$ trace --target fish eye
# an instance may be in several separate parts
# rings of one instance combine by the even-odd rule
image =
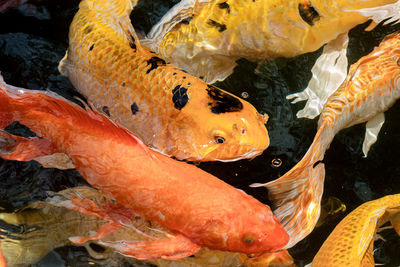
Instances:
[[[245,233],[244,235],[243,233],[242,239],[245,243],[249,243],[249,244],[255,241],[255,239],[256,239],[254,235],[249,233]]]
[[[214,136],[214,139],[216,143],[221,144],[225,142],[225,138],[221,136]]]

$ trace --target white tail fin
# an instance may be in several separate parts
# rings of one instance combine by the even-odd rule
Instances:
[[[345,79],[347,74],[347,67],[348,63],[346,55],[348,43],[348,36],[347,33],[338,36],[335,40],[331,41],[324,47],[322,55],[317,60],[312,69],[312,78],[309,83],[307,88],[301,92],[292,94],[287,96],[287,99],[293,99],[291,103],[307,100],[305,107],[296,114],[299,119],[303,117],[313,119],[321,113],[324,105],[331,94],[336,91]]]
[[[376,23],[380,23],[385,20],[384,24],[394,23],[398,23],[400,19],[400,0],[394,3],[382,6],[380,6],[372,8],[367,8],[356,10],[345,10],[343,11],[350,12],[356,12],[362,15],[371,19]]]

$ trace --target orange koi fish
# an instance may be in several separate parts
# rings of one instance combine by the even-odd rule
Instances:
[[[204,161],[218,160],[229,161],[255,157],[268,147],[269,139],[265,124],[268,116],[259,114],[251,104],[205,82],[168,63],[138,42],[129,18],[133,3],[129,0],[107,1],[84,0],[80,3],[80,7],[71,24],[69,36],[69,46],[66,56],[60,63],[59,69],[62,74],[69,77],[72,83],[89,101],[94,106],[129,129],[146,144],[165,154],[181,160]]]
[[[336,39],[340,34],[344,34],[357,25],[365,22],[372,17],[376,24],[386,19],[391,18],[387,23],[398,20],[400,1],[394,0],[366,0],[362,1],[352,0],[247,0],[183,0],[174,7],[153,27],[144,43],[162,56],[178,66],[184,68],[194,75],[203,77],[206,81],[211,82],[224,79],[231,74],[239,58],[246,58],[250,60],[269,60],[281,57],[292,57],[309,52],[315,51],[325,44]],[[341,44],[337,49],[342,50]]]
[[[368,267],[374,267],[373,248],[374,238],[379,227],[389,220],[400,235],[400,222],[400,194],[396,194],[383,197],[379,199],[367,202],[358,207],[345,217],[335,228],[324,243],[314,258],[311,265],[313,267],[359,266]]]
[[[26,138],[16,137],[2,130],[0,156],[5,159],[24,160],[57,152],[65,153],[89,184],[99,189],[107,196],[115,200],[122,207],[118,208],[113,206],[95,207],[83,198],[75,197],[68,203],[80,211],[90,214],[99,214],[111,222],[99,229],[97,235],[86,239],[94,239],[102,237],[120,228],[122,224],[137,215],[156,223],[172,232],[165,237],[139,242],[121,242],[113,244],[119,252],[141,259],[163,258],[176,259],[194,254],[202,247],[219,250],[249,253],[257,253],[280,250],[288,241],[289,237],[279,222],[273,215],[269,207],[243,192],[227,184],[214,176],[203,171],[193,165],[177,161],[148,148],[136,137],[124,128],[112,122],[106,117],[90,109],[85,110],[51,92],[33,91],[7,85],[1,80],[0,89],[0,127],[4,128],[13,121],[18,121],[33,130],[41,138]]]
[[[15,213],[0,213],[0,219],[3,223],[2,225],[0,249],[6,259],[8,266],[30,266],[36,263],[53,249],[60,246],[74,245],[73,241],[77,236],[88,235],[102,225],[108,222],[96,216],[85,214],[60,206],[61,202],[68,200],[70,195],[79,195],[96,203],[111,202],[100,191],[87,187],[76,187],[56,193],[44,202],[36,202]],[[243,265],[249,267],[255,267],[268,266],[275,263],[294,263],[287,251],[282,251],[275,253],[266,253],[259,257],[250,258],[244,254],[240,253],[212,250],[203,248],[193,256],[174,261],[159,259],[151,260],[150,263],[160,267],[186,267],[219,266],[226,267]],[[107,247],[107,243],[123,240],[132,240],[136,241],[145,239],[138,232],[124,224],[121,229],[99,240],[90,240],[83,244],[93,259],[101,260],[108,266],[121,266],[115,261],[127,262],[135,266],[153,266],[129,257],[117,256],[113,248]],[[167,231],[155,224],[137,217],[129,222],[142,232],[153,237],[156,231]],[[95,244],[103,248],[104,252],[95,251],[90,244]],[[21,227],[27,231],[20,232]]]
[[[365,157],[371,146],[376,140],[384,120],[383,112],[390,108],[400,96],[400,49],[400,31],[386,37],[377,48],[368,55],[363,57],[356,63],[352,65],[346,79],[336,92],[331,95],[325,105],[319,120],[319,127],[313,142],[304,157],[289,171],[277,180],[264,184],[256,184],[252,186],[264,186],[268,188],[270,197],[277,208],[274,213],[288,232],[292,238],[286,248],[291,247],[311,232],[315,225],[320,213],[320,202],[323,191],[323,185],[325,173],[324,164],[320,163],[323,159],[325,153],[337,132],[343,129],[366,121],[366,132],[363,147]]]

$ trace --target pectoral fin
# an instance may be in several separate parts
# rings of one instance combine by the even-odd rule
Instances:
[[[345,79],[347,74],[347,66],[348,64],[346,55],[348,43],[348,35],[346,33],[338,36],[336,39],[331,41],[324,47],[322,55],[318,58],[312,69],[312,77],[306,89],[301,92],[292,94],[287,96],[289,100],[293,99],[291,103],[307,100],[305,107],[297,113],[297,118],[306,118],[313,119],[321,113],[322,109],[330,95],[335,92]]]
[[[362,15],[371,19],[376,23],[380,23],[385,20],[384,25],[386,24],[393,23],[393,22],[398,23],[400,18],[400,1],[390,4],[371,8],[367,8],[356,10],[345,10],[343,11],[350,12],[356,12]]]
[[[366,127],[366,131],[362,149],[363,151],[364,157],[367,157],[368,152],[370,148],[376,141],[381,128],[385,120],[384,113],[380,113],[367,122]]]
[[[140,260],[147,260],[161,258],[171,260],[175,260],[189,256],[194,254],[202,248],[190,240],[190,239],[180,234],[175,235],[169,235],[169,237],[165,239],[160,239],[148,241],[140,241],[136,242],[128,241],[99,241],[99,244],[116,249],[116,250],[125,255],[131,256]]]
[[[5,131],[0,130],[0,156],[4,159],[8,160],[29,161],[35,158],[40,156],[52,154],[58,151],[49,140],[37,137],[27,138],[13,135]]]
[[[94,232],[94,234],[89,237],[74,236],[69,238],[70,241],[77,244],[81,244],[86,242],[90,240],[95,240],[100,239],[120,229],[122,225],[114,222],[110,222],[108,223],[103,225],[99,227],[99,229]]]

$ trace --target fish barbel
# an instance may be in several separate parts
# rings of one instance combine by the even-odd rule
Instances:
[[[325,174],[323,160],[325,152],[328,148],[334,137],[340,130],[367,121],[363,150],[365,157],[371,146],[377,139],[378,134],[384,122],[384,116],[383,112],[390,108],[400,96],[400,31],[387,36],[369,55],[363,57],[350,67],[349,73],[341,86],[328,99],[319,119],[319,127],[312,144],[303,158],[290,170],[284,175],[278,179],[265,184],[255,184],[251,186],[264,186],[268,188],[269,194],[276,208],[274,213],[288,232],[292,238],[286,248],[291,247],[312,231],[320,214],[320,202],[323,191],[323,185]]]
[[[86,111],[80,107],[51,92],[33,91],[8,85],[1,79],[0,89],[0,127],[4,128],[14,121],[20,121],[42,138],[24,138],[14,136],[4,131],[0,131],[1,157],[5,159],[22,160],[30,160],[41,155],[46,155],[58,152],[65,153],[88,183],[99,189],[107,196],[115,200],[121,206],[148,220],[153,221],[174,233],[165,239],[130,243],[123,242],[115,245],[119,251],[140,259],[148,259],[161,257],[175,259],[193,254],[202,247],[227,251],[254,253],[280,250],[288,241],[289,237],[268,206],[189,163],[177,161],[150,149],[129,131],[89,108]],[[118,228],[124,220],[115,214],[113,222],[97,233],[101,236]],[[79,211],[93,212],[100,209],[88,206],[84,199],[76,199],[73,203],[80,206]],[[113,213],[112,209],[103,213]]]
[[[340,34],[345,33],[357,25],[365,22],[372,17],[376,23],[392,17],[391,23],[399,18],[400,1],[394,0],[341,0],[337,1],[329,0],[219,0],[183,0],[173,8],[151,30],[144,42],[163,57],[180,67],[184,68],[194,75],[203,77],[206,81],[211,82],[223,79],[232,73],[233,69],[236,65],[235,61],[240,58],[246,58],[250,60],[270,60],[279,57],[292,57],[317,50],[323,45],[337,38]]]
[[[6,260],[8,267],[15,267],[30,266],[36,263],[56,247],[68,245],[78,245],[71,242],[80,236],[87,236],[102,225],[107,224],[106,220],[93,215],[89,215],[64,207],[62,203],[66,200],[69,200],[71,195],[78,195],[97,203],[112,202],[98,190],[87,187],[76,187],[52,194],[46,201],[35,202],[14,213],[0,213],[1,231],[0,249]],[[294,262],[286,250],[275,253],[265,253],[262,258],[250,258],[242,253],[211,250],[204,248],[192,256],[173,261],[162,259],[157,259],[146,262],[139,262],[135,259],[115,254],[115,249],[107,246],[108,243],[122,240],[129,241],[137,241],[144,240],[143,236],[129,226],[132,225],[147,235],[154,237],[162,236],[161,232],[165,233],[167,230],[154,223],[135,217],[131,222],[123,226],[117,231],[98,240],[90,240],[82,244],[93,258],[109,266],[119,266],[123,262],[127,262],[134,266],[185,267],[199,267],[204,266],[215,267],[219,266],[224,267],[236,266],[261,267],[269,266],[269,262],[280,263]],[[103,248],[103,251],[93,250],[91,243]],[[118,265],[117,261],[122,261]]]
[[[400,194],[390,195],[371,201],[365,203],[358,207],[346,216],[335,228],[321,247],[314,258],[311,265],[313,267],[359,266],[366,267],[375,267],[373,255],[373,246],[375,234],[380,226],[390,220],[395,229],[398,230],[400,226]]]
[[[80,3],[79,10],[71,23],[69,37],[69,47],[65,57],[60,63],[59,69],[62,74],[69,77],[72,83],[89,101],[94,106],[129,129],[146,144],[165,154],[181,160],[202,161],[218,160],[223,161],[230,161],[254,157],[262,153],[269,146],[269,139],[265,124],[268,116],[259,114],[250,103],[205,82],[166,62],[154,53],[139,43],[129,18],[133,6],[129,0],[112,1],[108,0],[85,0]]]

